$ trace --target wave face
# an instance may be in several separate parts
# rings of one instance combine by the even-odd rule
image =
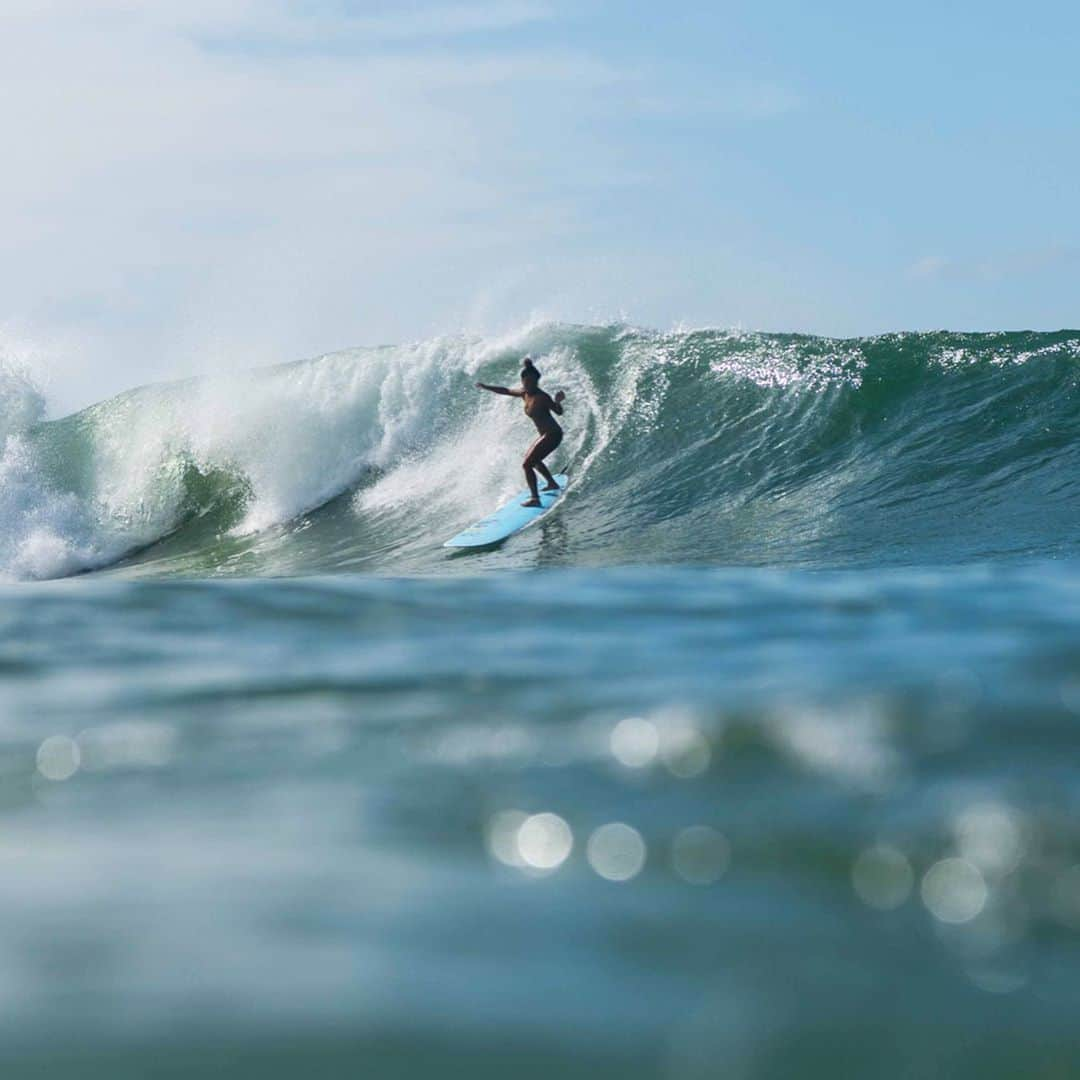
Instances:
[[[941,564],[1002,557],[1075,555],[1080,489],[1080,333],[899,334],[854,340],[712,331],[658,333],[622,326],[583,327],[545,323],[497,340],[451,336],[409,346],[358,349],[248,373],[138,388],[60,420],[43,422],[41,396],[24,377],[0,374],[0,573],[9,578],[44,578],[113,566],[129,574],[301,574],[367,571],[399,573],[472,571],[495,567],[645,563],[810,566]],[[566,440],[551,462],[574,480],[561,510],[496,552],[448,556],[440,542],[522,487],[520,461],[532,432],[517,403],[475,391],[475,380],[512,384],[524,352],[535,355],[547,388],[567,390]]]

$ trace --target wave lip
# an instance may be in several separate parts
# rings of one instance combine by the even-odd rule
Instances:
[[[449,336],[406,346],[358,349],[237,375],[138,388],[55,422],[43,422],[41,396],[21,374],[0,371],[0,573],[13,578],[53,577],[116,564],[126,573],[197,575],[466,571],[542,564],[699,563],[831,566],[963,561],[1026,554],[1044,556],[1076,552],[1074,525],[1080,492],[1080,333],[898,334],[851,340],[702,330],[664,334],[621,325],[584,327],[545,323],[498,340]],[[564,508],[531,536],[481,557],[448,563],[440,542],[517,490],[530,428],[517,403],[475,393],[474,381],[511,383],[524,352],[536,355],[547,385],[568,391],[567,438],[552,463],[575,478]]]

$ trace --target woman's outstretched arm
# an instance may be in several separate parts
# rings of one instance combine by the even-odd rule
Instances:
[[[478,382],[474,385],[478,388],[502,395],[518,397],[522,396],[523,391],[518,389],[511,389],[503,387],[486,384]]]
[[[563,414],[562,402],[565,400],[565,393],[560,390],[555,394],[554,398],[550,399],[552,403],[551,407],[554,412],[559,415]]]

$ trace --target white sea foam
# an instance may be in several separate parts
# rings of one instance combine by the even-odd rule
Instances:
[[[92,558],[92,552],[80,547],[78,538],[86,539],[87,531],[78,499],[43,484],[41,471],[30,433],[44,413],[44,399],[28,376],[14,365],[0,364],[0,575],[11,578],[45,578],[71,573]]]
[[[101,403],[65,420],[42,424],[44,400],[29,379],[15,371],[3,370],[0,386],[0,573],[13,578],[49,578],[103,565],[171,533],[189,512],[186,485],[192,471],[231,475],[248,497],[232,532],[252,534],[294,518],[345,492],[375,469],[378,480],[358,493],[353,508],[358,515],[392,508],[448,505],[470,490],[489,503],[494,493],[509,494],[523,483],[519,464],[529,436],[513,403],[476,392],[470,386],[481,366],[505,360],[503,382],[515,382],[517,360],[527,350],[539,355],[548,381],[567,388],[584,418],[596,398],[571,349],[558,347],[551,328],[529,326],[498,341],[448,337],[401,347],[355,350],[268,369],[141,388]],[[582,431],[562,451],[564,460],[581,448]]]

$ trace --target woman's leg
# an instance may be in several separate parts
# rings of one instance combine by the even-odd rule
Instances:
[[[528,506],[541,506],[536,477],[536,470],[539,470],[552,487],[557,487],[550,473],[543,464],[543,458],[552,452],[561,442],[561,438],[552,434],[546,434],[539,437],[530,448],[523,462],[523,467],[531,498],[521,505]]]
[[[539,506],[540,504],[536,475],[533,468],[526,459],[524,466],[525,477],[530,493],[530,498],[521,505],[525,506]]]
[[[536,448],[536,456],[535,467],[547,481],[547,490],[560,490],[559,486],[543,461],[543,459],[556,449],[561,443],[563,437],[561,432],[553,432],[543,438],[547,440],[542,446],[538,444]]]
[[[536,461],[535,468],[547,482],[545,490],[559,490],[559,486],[555,481],[551,473],[542,461]]]

